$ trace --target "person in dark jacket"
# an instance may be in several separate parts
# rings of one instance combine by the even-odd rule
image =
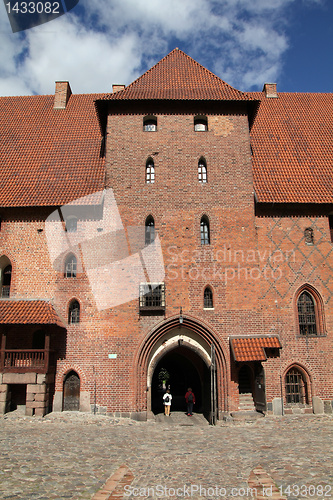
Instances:
[[[194,403],[195,405],[195,396],[193,392],[192,393],[192,388],[189,387],[188,390],[185,395],[185,398],[187,406],[187,414],[188,416],[192,416],[193,408]]]

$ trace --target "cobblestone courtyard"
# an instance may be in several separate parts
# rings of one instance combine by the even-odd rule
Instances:
[[[200,498],[200,489],[202,498],[248,498],[248,479],[254,468],[261,466],[290,499],[303,498],[333,498],[333,487],[332,416],[322,415],[267,417],[254,421],[220,422],[215,428],[198,419],[177,419],[175,414],[169,418],[163,417],[159,421],[137,422],[131,420],[71,412],[53,413],[43,418],[22,416],[15,412],[0,417],[1,462],[0,479],[0,499],[42,499],[91,499],[103,486],[111,475],[125,464],[133,475],[133,480],[116,498]]]

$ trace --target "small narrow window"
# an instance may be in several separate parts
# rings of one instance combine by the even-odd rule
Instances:
[[[315,303],[313,297],[305,290],[299,297],[297,303],[299,323],[299,328],[300,334],[305,336],[312,335],[317,335],[316,315],[315,310]]]
[[[309,227],[305,229],[304,232],[305,243],[309,245],[313,245],[314,244],[314,240],[313,229],[310,227]]]
[[[68,323],[72,324],[76,324],[80,322],[80,305],[78,301],[76,300],[75,300],[71,302],[69,306]]]
[[[286,401],[287,404],[307,404],[307,396],[306,383],[300,371],[294,368],[292,368],[287,372],[285,381]]]
[[[210,243],[210,235],[209,222],[207,217],[205,216],[204,215],[201,219],[200,227],[201,231],[201,244],[204,245],[209,245]]]
[[[333,215],[329,215],[329,221],[330,237],[332,244],[333,242]]]
[[[207,168],[206,161],[202,158],[201,158],[198,163],[198,179],[200,183],[207,183]]]
[[[77,230],[77,217],[73,216],[71,216],[66,219],[66,231],[69,232],[76,232]]]
[[[157,131],[157,118],[154,116],[145,116],[143,120],[143,130],[146,132],[153,132]]]
[[[208,121],[206,116],[196,116],[194,119],[194,130],[197,132],[204,132],[208,130]]]
[[[77,273],[77,260],[75,256],[76,255],[70,254],[67,258],[65,264],[65,277],[67,278],[71,278],[76,277]]]
[[[148,216],[145,223],[145,244],[146,246],[154,242],[155,236],[155,228],[154,219],[152,216]]]
[[[151,184],[154,183],[155,179],[155,168],[153,160],[150,158],[149,158],[146,163],[146,182],[147,184]]]
[[[204,291],[204,308],[213,308],[213,295],[212,291],[210,287],[206,287]]]

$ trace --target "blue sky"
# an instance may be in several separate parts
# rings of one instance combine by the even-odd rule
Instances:
[[[333,92],[333,0],[90,0],[80,0],[78,6],[64,16],[38,27],[19,33],[12,34],[4,6],[0,20],[0,95],[53,94],[55,80],[69,80],[73,93],[109,92],[113,83],[123,83],[127,85],[177,46],[231,85],[243,91],[261,90],[264,82],[276,82],[278,91],[303,92]]]

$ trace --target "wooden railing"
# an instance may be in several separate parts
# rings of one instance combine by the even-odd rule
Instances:
[[[30,372],[47,373],[52,362],[50,364],[50,355],[53,353],[45,349],[34,350],[30,349],[21,350],[23,349],[14,349],[12,350],[6,349],[0,351],[0,372],[14,372],[25,373]]]

